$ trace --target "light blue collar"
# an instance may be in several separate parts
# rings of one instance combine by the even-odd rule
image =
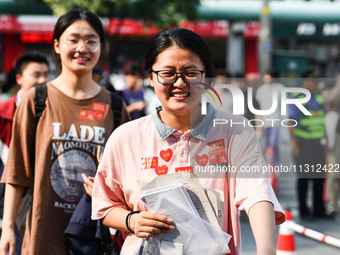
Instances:
[[[216,111],[212,105],[208,103],[207,112],[207,113],[196,127],[190,129],[190,133],[195,137],[201,140],[205,140],[210,129],[212,122],[216,115]],[[162,106],[158,106],[154,108],[153,108],[151,112],[152,117],[154,121],[156,128],[162,140],[164,140],[169,137],[172,133],[177,132],[179,131],[163,123],[160,118],[158,114],[158,113],[162,108]]]

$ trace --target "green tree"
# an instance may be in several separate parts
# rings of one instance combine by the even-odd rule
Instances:
[[[196,8],[199,3],[199,0],[70,0],[41,0],[49,5],[55,15],[61,15],[73,8],[83,8],[91,11],[100,16],[125,18],[126,17],[138,19],[142,19],[146,21],[152,21],[159,29],[165,29],[173,26],[177,26],[184,20],[193,20],[197,18]],[[18,0],[21,1],[33,1],[31,0]]]

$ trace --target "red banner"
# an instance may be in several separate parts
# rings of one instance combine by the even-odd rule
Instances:
[[[149,26],[148,24],[143,22],[144,21],[138,20],[126,19],[112,18],[109,23],[108,30],[108,34],[112,36],[114,35],[125,36],[153,36],[157,34],[160,30],[159,30],[154,26],[153,25]]]
[[[229,24],[227,21],[198,21],[196,22],[186,21],[182,23],[181,27],[192,30],[201,36],[207,38],[226,38],[228,30]]]
[[[257,38],[259,37],[260,27],[260,23],[258,22],[247,22],[246,25],[246,30],[244,34],[244,37],[247,38]]]
[[[17,24],[16,16],[6,15],[0,15],[0,32],[3,33],[14,33],[16,32]]]
[[[42,41],[47,43],[47,37],[51,38],[57,18],[54,16],[44,16],[22,15],[17,16],[7,15],[0,15],[0,32],[11,33],[20,33],[26,35],[21,37],[25,41],[33,41],[38,40],[39,34]],[[106,19],[105,28],[110,37],[115,35],[124,37],[129,36],[141,37],[144,36],[151,37],[157,34],[160,30],[153,25],[152,22],[140,20],[112,18]],[[191,30],[206,38],[226,38],[228,35],[229,22],[224,20],[219,20],[215,21],[195,21],[197,22],[187,21],[183,22],[180,26]],[[258,38],[260,27],[259,22],[246,22],[246,29],[244,33],[244,38]],[[27,35],[27,34],[34,34],[33,38]]]

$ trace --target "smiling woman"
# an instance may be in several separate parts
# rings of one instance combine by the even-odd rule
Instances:
[[[172,230],[180,231],[181,228],[166,215],[149,212],[140,198],[142,194],[138,186],[138,180],[155,178],[160,175],[178,174],[182,171],[189,171],[201,177],[200,173],[194,171],[204,161],[208,169],[233,169],[236,176],[242,167],[265,165],[257,138],[253,129],[248,127],[212,127],[214,117],[225,118],[240,122],[243,117],[228,115],[216,110],[209,104],[206,116],[201,116],[201,90],[195,88],[205,83],[206,79],[213,77],[212,61],[210,51],[201,37],[192,31],[183,29],[161,31],[153,40],[145,58],[145,69],[149,81],[162,105],[155,107],[151,115],[126,123],[113,132],[107,144],[94,181],[93,196],[92,219],[103,219],[104,224],[114,228],[130,232],[124,243],[121,254],[140,254],[143,248],[142,239],[163,235]],[[275,225],[283,222],[285,217],[267,178],[232,178],[225,172],[218,176],[211,172],[199,179],[202,187],[217,190],[222,193],[225,203],[223,210],[223,231],[233,236],[229,244],[232,255],[241,254],[238,210],[244,210],[248,213],[256,242],[258,254],[275,254]],[[175,240],[171,239],[172,245],[176,246]],[[196,238],[194,233],[190,238]]]
[[[121,99],[102,88],[92,79],[92,72],[99,60],[105,44],[103,27],[99,18],[91,12],[79,9],[70,11],[58,19],[53,36],[53,44],[55,52],[55,57],[60,73],[58,77],[47,84],[47,96],[45,100],[45,107],[37,123],[36,117],[35,90],[28,90],[18,108],[13,122],[12,145],[9,152],[9,156],[2,179],[6,184],[4,217],[0,247],[0,254],[7,254],[8,249],[12,253],[15,244],[14,225],[18,207],[25,187],[33,187],[34,192],[31,210],[27,219],[22,251],[25,254],[83,254],[71,245],[66,246],[64,232],[79,201],[87,201],[87,211],[83,209],[81,217],[90,214],[93,179],[105,145],[114,127],[129,120],[129,115]],[[100,250],[99,242],[95,237],[95,233],[89,233],[85,249],[92,246],[93,250],[85,252],[85,254],[99,254]],[[74,235],[74,239],[81,235]]]

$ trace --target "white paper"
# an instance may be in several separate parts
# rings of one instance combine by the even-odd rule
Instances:
[[[148,190],[158,188],[176,184],[183,184],[187,191],[190,198],[201,218],[209,222],[215,226],[220,228],[220,225],[215,212],[210,203],[199,181],[196,176],[192,173],[188,172],[180,172],[176,173],[158,176],[154,178],[145,180],[138,180],[139,187],[144,194]],[[223,210],[223,206],[219,209]]]
[[[178,255],[183,254],[183,244],[179,243],[169,242],[165,241],[161,241],[160,244],[160,254],[180,254]]]
[[[220,228],[223,229],[224,215],[224,202],[223,191],[222,191],[215,189],[204,189],[206,195],[211,205],[214,210],[216,217],[219,223]]]
[[[210,223],[203,220],[198,213],[187,192],[182,183],[165,187],[157,188],[153,190],[149,190],[146,194],[142,195],[141,199],[146,205],[149,211],[159,213],[168,216],[174,221],[175,229],[157,238],[152,238],[146,241],[144,247],[143,254],[168,255],[172,255],[173,253],[167,253],[163,248],[163,253],[160,253],[160,249],[156,248],[160,246],[160,242],[164,241],[176,243],[181,243],[183,246],[183,254],[188,255],[211,255],[222,254],[228,247],[230,236],[222,231],[219,227],[213,227]]]

